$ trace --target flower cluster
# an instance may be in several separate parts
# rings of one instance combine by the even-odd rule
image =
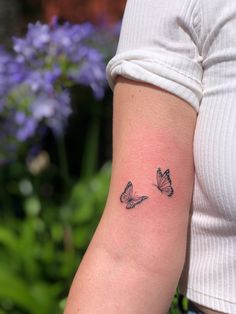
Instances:
[[[1,48],[0,53],[0,142],[0,164],[4,157],[4,153],[15,152],[18,142],[23,142],[39,134],[40,130],[44,127],[50,128],[56,136],[61,136],[65,127],[67,119],[71,111],[69,88],[77,84],[90,87],[96,100],[103,99],[106,86],[105,67],[107,56],[102,47],[96,42],[97,38],[100,43],[110,36],[116,37],[116,34],[112,35],[109,29],[105,33],[104,30],[89,23],[74,25],[69,23],[59,24],[55,18],[50,25],[39,23],[29,24],[27,33],[24,38],[13,38],[13,45],[14,53],[11,55]]]
[[[39,22],[34,25],[29,23],[27,35],[24,39],[18,38],[14,38],[14,49],[17,54],[17,61],[25,64],[31,68],[30,74],[27,78],[26,83],[29,84],[34,92],[43,91],[49,93],[55,90],[55,84],[64,87],[70,86],[72,84],[77,83],[91,87],[97,99],[102,98],[106,82],[105,77],[105,65],[103,55],[96,49],[89,44],[91,38],[96,36],[97,29],[90,23],[86,23],[78,25],[74,25],[67,23],[60,25],[54,20],[51,25],[46,25]]]

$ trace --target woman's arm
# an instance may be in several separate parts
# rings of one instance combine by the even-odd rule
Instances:
[[[113,136],[113,155],[112,174],[108,198],[103,215],[79,268],[70,291],[65,314],[157,314],[163,314],[167,312],[176,288],[183,266],[185,255],[189,211],[191,200],[194,174],[193,157],[193,137],[196,120],[196,113],[190,105],[178,97],[157,87],[145,83],[130,81],[119,76],[116,83],[114,91]],[[167,177],[163,178],[158,190],[157,180],[168,168],[171,181]],[[135,196],[147,196],[147,198],[139,198]],[[157,173],[158,168],[162,169]]]

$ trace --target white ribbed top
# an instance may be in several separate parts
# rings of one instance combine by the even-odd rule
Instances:
[[[191,300],[208,307],[225,313],[236,314],[236,308],[236,0],[128,0],[123,20],[120,38],[116,55],[110,60],[107,66],[107,78],[111,88],[113,89],[115,77],[119,75],[135,80],[147,82],[163,88],[187,101],[198,113],[194,142],[195,180],[193,195],[191,227],[186,262],[179,286],[181,291]]]

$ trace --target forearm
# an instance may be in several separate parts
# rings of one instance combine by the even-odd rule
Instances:
[[[122,88],[122,82],[116,86],[114,99],[113,144],[113,158],[112,175],[109,194],[105,209],[101,220],[77,273],[69,297],[66,314],[78,313],[85,314],[121,314],[147,314],[166,313],[174,293],[184,263],[188,221],[188,213],[190,205],[192,192],[194,171],[193,166],[192,147],[195,116],[192,108],[181,100],[162,91],[144,85],[139,93],[139,85],[129,85]],[[156,172],[159,167],[163,172],[169,168],[172,182],[173,194],[157,189]],[[132,183],[134,191],[140,196],[147,196],[143,201],[132,207],[133,203],[122,201],[121,196],[127,186],[128,181]]]

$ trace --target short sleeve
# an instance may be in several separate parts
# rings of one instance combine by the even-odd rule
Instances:
[[[122,22],[120,37],[116,53],[109,61],[106,68],[106,72],[108,83],[113,91],[116,76],[120,75],[133,80],[146,82],[162,88],[180,97],[186,101],[198,112],[200,101],[202,97],[202,58],[199,52],[200,48],[201,22],[200,5],[197,0],[128,0],[126,6]]]

